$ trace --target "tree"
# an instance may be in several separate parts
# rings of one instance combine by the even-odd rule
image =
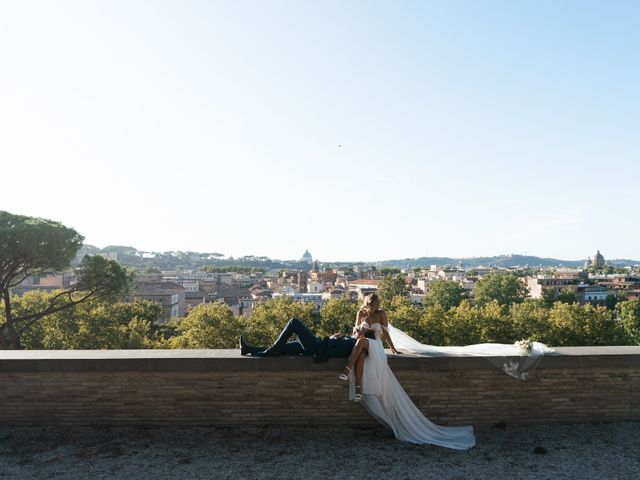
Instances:
[[[526,297],[528,293],[528,289],[524,283],[515,275],[511,273],[500,272],[490,274],[479,280],[474,289],[474,299],[480,306],[495,300],[500,305],[509,305],[515,303],[521,303]]]
[[[429,290],[425,299],[426,305],[439,305],[446,310],[458,306],[464,297],[464,290],[458,282],[446,280],[435,280],[429,284]]]
[[[614,294],[608,294],[605,301],[605,306],[611,310],[615,309],[615,307],[618,303],[618,299],[616,295]]]
[[[638,345],[640,345],[640,299],[634,299],[621,302],[616,306],[616,314],[622,324],[626,334],[631,343]]]
[[[382,307],[387,309],[391,304],[393,298],[397,296],[406,297],[409,292],[402,274],[396,275],[385,275],[381,281],[377,291]]]
[[[339,298],[341,299],[330,298],[320,311],[320,318],[316,326],[316,333],[320,336],[329,336],[335,333],[340,332],[344,334],[350,334],[353,326],[355,325],[355,321],[358,308],[357,304],[352,303],[348,298]]]
[[[447,345],[446,318],[446,311],[439,305],[427,306],[424,310],[422,315],[419,320],[420,328],[422,335],[416,335],[415,338],[423,343],[434,345]]]
[[[556,299],[561,302],[569,304],[577,303],[578,299],[577,298],[576,290],[570,287],[565,287],[557,294]]]
[[[146,265],[143,270],[142,268],[142,273],[147,274],[161,274],[161,270],[155,266],[150,265]]]
[[[617,320],[610,310],[603,306],[571,304],[556,302],[549,313],[549,326],[546,341],[552,344],[562,346],[595,345],[616,345],[628,343],[628,339],[622,324]]]
[[[444,321],[442,326],[443,332],[442,345],[464,345],[482,343],[482,319],[480,313],[479,308],[474,306],[470,301],[464,300],[457,306],[444,313]]]
[[[379,271],[379,272],[382,276],[391,275],[396,275],[401,273],[401,271],[399,268],[391,267],[381,267]]]
[[[395,296],[392,301],[387,311],[389,321],[392,325],[405,332],[414,338],[418,339],[426,337],[427,332],[424,323],[421,321],[423,313],[422,309],[418,306],[414,305],[408,298],[400,296]]]
[[[132,302],[92,300],[46,316],[26,329],[21,338],[23,347],[29,349],[111,349],[134,348],[155,348],[153,320],[161,312],[161,305],[147,300],[136,300]],[[16,312],[27,312],[40,310],[56,292],[31,291],[22,296],[14,298],[13,305]]]
[[[591,265],[585,268],[585,270],[588,273],[599,275],[604,274],[625,274],[629,272],[623,267],[610,265],[605,265],[602,267],[598,267],[594,265]]]
[[[544,304],[549,308],[551,308],[555,302],[560,302],[570,304],[576,303],[578,301],[576,292],[574,288],[569,287],[565,287],[557,293],[552,289],[543,289],[541,295]]]
[[[550,342],[546,337],[549,327],[549,308],[542,302],[530,299],[522,303],[514,303],[509,308],[509,317],[512,321],[513,337],[518,340],[523,339],[534,339],[546,343]]]
[[[68,289],[62,290],[49,298],[47,305],[42,305],[40,310],[15,316],[12,310],[10,290],[32,275],[45,275],[62,271],[67,268],[82,244],[83,237],[74,230],[54,221],[12,214],[4,211],[0,211],[0,293],[4,307],[4,321],[0,326],[0,348],[22,349],[21,334],[34,323],[48,315],[58,312],[93,299],[110,297],[121,293],[126,290],[130,276],[118,263],[99,256],[85,256],[77,272],[78,282]]]
[[[246,323],[245,332],[250,343],[262,346],[267,346],[273,343],[288,320],[293,317],[297,317],[309,326],[314,324],[314,308],[312,304],[305,304],[294,301],[290,296],[281,296],[276,298],[258,303],[253,310],[250,317]]]
[[[243,328],[243,322],[240,317],[235,317],[227,305],[221,302],[208,303],[195,306],[177,326],[178,335],[168,340],[170,348],[237,348],[238,340]]]
[[[512,319],[509,314],[508,306],[501,305],[495,300],[477,308],[479,313],[480,321],[481,343],[511,343],[520,339],[515,336]]]
[[[554,302],[556,301],[557,297],[554,290],[552,289],[542,289],[541,296],[542,303],[548,308],[552,307]]]

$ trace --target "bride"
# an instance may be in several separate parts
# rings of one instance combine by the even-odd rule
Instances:
[[[448,355],[476,355],[493,357],[522,356],[523,352],[513,345],[497,344],[483,344],[464,347],[436,347],[422,344],[390,325],[386,314],[380,307],[378,295],[374,293],[366,296],[364,302],[357,315],[353,333],[359,337],[341,379],[349,381],[349,398],[354,401],[361,402],[371,415],[392,431],[397,439],[417,444],[432,444],[459,450],[467,449],[476,445],[472,426],[456,426],[448,427],[435,424],[425,417],[410,399],[387,364],[387,359],[381,337],[384,337],[393,353],[399,353],[395,346],[417,353]],[[526,355],[524,362],[506,363],[503,368],[506,373],[525,380],[527,374],[525,370],[533,366],[540,353],[547,351],[546,346],[533,342],[532,355]]]

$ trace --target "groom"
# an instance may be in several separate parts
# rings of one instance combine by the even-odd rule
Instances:
[[[325,362],[331,357],[348,357],[356,342],[355,338],[336,334],[325,338],[316,337],[298,318],[294,317],[288,321],[275,342],[271,347],[255,347],[248,344],[243,336],[240,337],[240,343],[241,355],[263,356],[296,355],[312,356],[315,363]],[[298,341],[287,342],[294,334],[298,337]]]

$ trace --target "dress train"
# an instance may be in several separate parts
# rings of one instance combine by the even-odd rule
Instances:
[[[424,416],[411,400],[402,387],[387,363],[387,357],[380,336],[380,329],[376,328],[376,339],[369,339],[368,355],[365,360],[362,382],[363,405],[375,419],[393,431],[396,438],[400,440],[416,444],[432,444],[454,449],[462,450],[470,448],[476,444],[472,426],[441,426],[432,422]],[[352,400],[355,389],[354,376],[350,375],[349,396]]]

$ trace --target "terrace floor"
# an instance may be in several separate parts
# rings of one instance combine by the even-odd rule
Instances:
[[[359,429],[348,427],[321,428],[289,427],[272,428],[260,427],[217,428],[183,427],[0,427],[0,479],[141,479],[323,479],[428,479],[451,480],[474,479],[636,479],[640,478],[640,421],[608,424],[525,426],[498,425],[476,428],[477,446],[469,451],[456,451],[433,446],[417,446],[397,441],[382,427]]]

